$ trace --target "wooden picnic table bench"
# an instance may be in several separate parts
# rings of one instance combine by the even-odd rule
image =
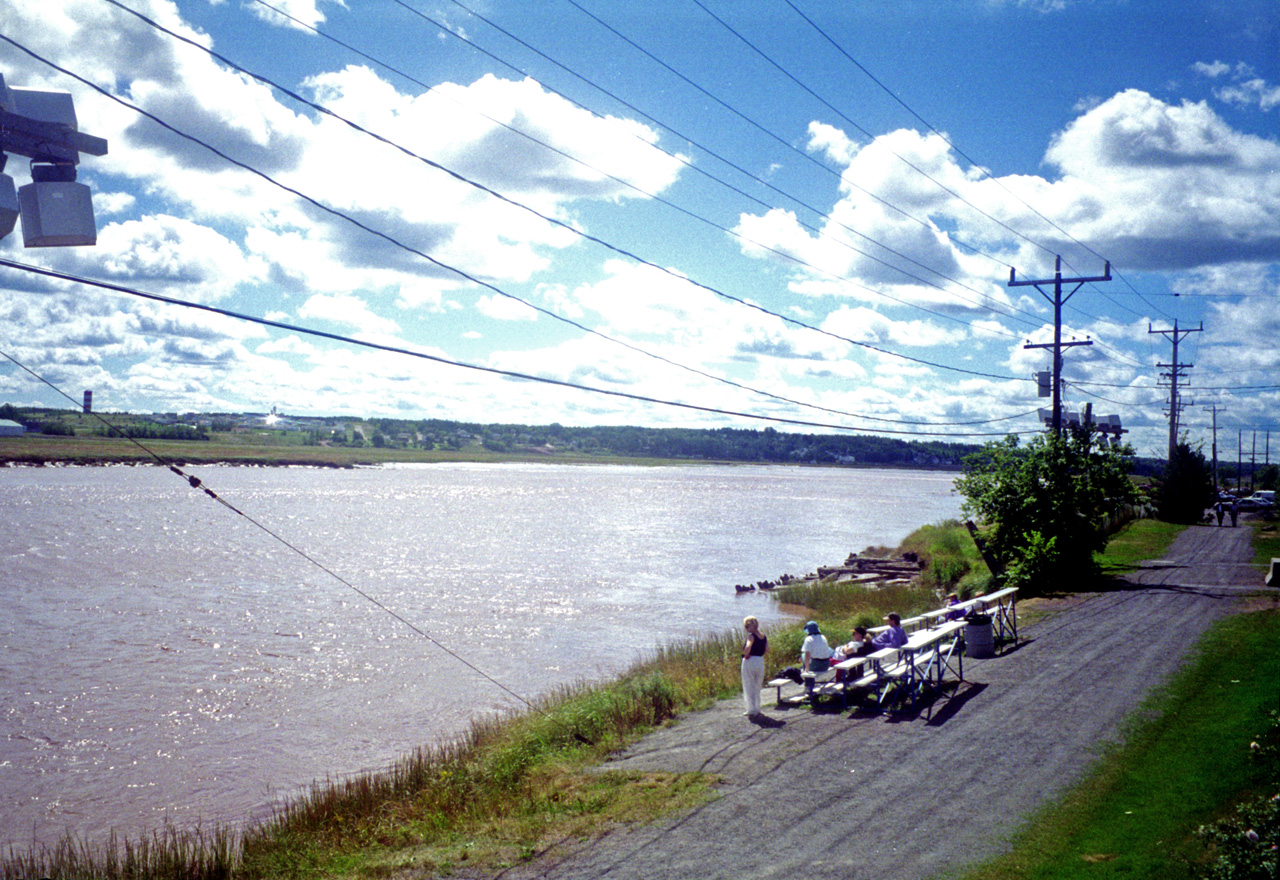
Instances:
[[[903,647],[896,649],[888,648],[870,655],[875,664],[877,704],[883,708],[887,702],[899,702],[904,699],[909,700],[912,707],[926,690],[941,690],[947,669],[954,670],[958,679],[963,680],[963,651],[959,650],[961,632],[966,624],[962,621],[953,621],[928,629],[920,630],[911,635]]]
[[[930,621],[930,626],[946,621],[948,617],[958,612],[966,616],[972,613],[982,613],[991,615],[993,628],[993,636],[997,642],[1017,642],[1016,596],[1018,587],[1008,587],[993,593],[973,598],[951,606],[927,612],[922,616]]]
[[[892,696],[894,702],[909,698],[913,706],[921,694],[928,689],[941,689],[947,671],[952,670],[963,681],[963,652],[957,650],[960,632],[965,625],[963,621],[956,621],[931,629],[917,630],[902,648],[885,648],[841,661],[822,673],[803,673],[802,692],[783,697],[783,688],[796,683],[791,678],[775,678],[766,684],[775,688],[777,705],[812,703],[821,696],[840,697],[842,711],[848,708],[850,694],[863,691],[874,695],[877,707],[883,708]]]
[[[801,674],[811,682],[801,682],[802,692],[783,697],[783,688],[796,683],[792,678],[773,678],[764,686],[776,688],[776,705],[812,703],[819,696],[840,696],[843,709],[848,707],[849,693],[863,690],[874,693],[878,707],[908,697],[913,707],[924,690],[940,690],[949,669],[963,682],[963,652],[960,648],[966,619],[947,619],[957,612],[990,614],[992,621],[993,635],[997,642],[1017,642],[1016,587],[1012,587],[903,620],[899,623],[908,634],[908,641],[901,649],[887,648],[840,662],[817,674]],[[868,630],[869,635],[882,633],[889,627],[879,626]]]

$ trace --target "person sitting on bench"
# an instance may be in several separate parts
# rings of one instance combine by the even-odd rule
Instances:
[[[854,628],[851,641],[834,649],[832,656],[829,661],[831,666],[836,666],[844,661],[852,658],[869,654],[874,650],[866,628],[861,625]],[[845,677],[845,671],[837,668],[835,678],[837,682],[843,681]]]
[[[961,620],[966,616],[966,612],[962,609],[954,608],[960,604],[959,594],[953,593],[948,595],[947,600],[947,607],[955,610],[950,610],[945,616],[944,620],[948,621]]]
[[[820,631],[818,624],[812,620],[805,624],[806,637],[801,648],[802,669],[806,672],[818,674],[826,671],[829,667],[832,651],[825,637]],[[806,676],[806,682],[810,683],[814,680]]]
[[[851,641],[834,649],[830,662],[832,666],[854,657],[861,656],[869,653],[873,650],[871,641],[868,637],[866,627],[858,626],[854,628]]]
[[[889,627],[872,639],[872,646],[877,649],[890,648],[900,648],[907,644],[908,638],[901,624],[901,617],[896,613],[890,612],[885,619]]]

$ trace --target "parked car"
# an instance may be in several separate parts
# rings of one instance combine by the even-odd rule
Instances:
[[[1240,511],[1269,511],[1275,508],[1275,490],[1260,490],[1250,496],[1243,498],[1238,502]]]

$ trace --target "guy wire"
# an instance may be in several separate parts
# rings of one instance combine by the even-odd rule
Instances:
[[[238,508],[207,487],[200,478],[186,473],[179,467],[142,443],[136,438],[125,435],[127,439],[145,453],[189,483],[192,488],[199,490],[289,549],[434,645],[449,656],[524,705],[533,713],[546,714],[527,699],[472,663],[374,596],[358,587],[266,525]],[[60,388],[1,349],[2,356],[73,404],[78,402]],[[121,431],[98,413],[88,413],[112,431]],[[586,742],[586,738],[576,731],[571,731],[576,739]],[[563,722],[547,714],[550,719],[563,726]]]

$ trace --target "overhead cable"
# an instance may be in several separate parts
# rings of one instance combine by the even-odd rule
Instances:
[[[737,384],[730,381],[678,363],[603,333],[515,295],[464,270],[446,263],[383,232],[284,183],[255,167],[232,157],[202,139],[181,130],[152,113],[40,55],[0,32],[0,38],[48,66],[78,81],[107,98],[149,119],[166,130],[211,152],[229,163],[246,171],[317,208],[469,282],[526,306],[551,318],[646,356],[727,384]],[[852,345],[911,362],[953,372],[1005,381],[1019,381],[1018,377],[1006,376],[947,365],[899,353],[814,327],[744,299],[688,279],[676,273],[675,277],[729,300],[749,307],[787,322]],[[463,180],[453,171],[423,159],[445,173]],[[507,200],[502,195],[476,184],[499,199]],[[320,110],[341,120],[336,114],[321,107]],[[394,144],[388,144],[399,150],[405,149]],[[357,125],[343,119],[347,125]]]
[[[1011,304],[1008,311],[991,304],[989,295],[851,227],[772,183],[716,154],[703,145],[687,138],[665,124],[622,102],[625,106],[717,158],[756,182],[811,212],[836,227],[986,300],[978,303],[937,283],[918,276],[893,263],[858,248],[815,225],[797,217],[795,222],[821,239],[833,243],[922,285],[934,288],[959,300],[1006,317],[1018,320],[1017,312],[1026,316],[1023,321],[1034,322],[1038,317]],[[805,261],[748,238],[741,233],[636,185],[536,137],[511,124],[449,97],[456,104],[529,141],[639,194],[750,245],[788,259],[814,271],[821,271]],[[290,15],[265,0],[252,1],[309,31],[431,92],[437,91],[434,87],[391,65]],[[640,135],[630,129],[623,129],[628,136],[641,141],[645,147],[659,151],[692,172],[708,179],[766,210],[773,210],[775,206],[715,175],[685,157],[642,139]],[[589,107],[533,77],[462,35],[450,32],[464,43],[599,119],[609,120]],[[964,320],[885,293],[834,273],[824,272],[836,280],[913,309],[945,319],[967,324]],[[422,13],[417,13],[426,21],[443,30],[445,26]],[[580,236],[594,240],[576,227],[569,228]],[[558,221],[534,211],[549,223]],[[619,101],[611,92],[600,90]]]
[[[981,175],[995,184],[1054,229],[1088,253],[1101,260],[1106,259],[1094,249],[1073,236],[1070,232],[1043,214],[1019,196],[999,179],[990,173],[986,167],[969,156],[950,139],[919,114],[836,41],[811,18],[798,8],[792,0],[782,0],[803,20],[827,42],[918,121],[941,139],[954,152],[968,161]],[[1172,320],[1171,316],[1149,301],[1123,276],[1117,271],[1114,276],[1121,280],[1152,308]],[[1107,293],[1103,293],[1123,308],[1128,308]],[[693,0],[696,4],[705,9],[700,0]],[[1045,248],[1036,242],[1025,239],[1038,247]]]
[[[207,312],[231,318],[393,354],[407,356],[467,370],[647,403],[673,407],[710,414],[805,427],[850,431],[860,430],[878,433],[918,437],[963,437],[996,436],[1020,432],[978,432],[970,433],[901,431],[877,428],[854,428],[847,425],[817,422],[724,409],[659,398],[483,365],[470,363],[397,346],[374,342],[285,322],[272,320],[214,306],[142,291],[127,286],[0,258],[0,265],[60,280],[96,287],[153,301]],[[989,421],[1003,421],[1034,415],[1030,412]]]
[[[851,232],[917,265],[922,265],[894,249],[847,226],[795,196],[782,190],[767,180],[735,163],[699,141],[646,112],[634,104],[599,85],[458,0],[449,0],[455,5],[535,54],[647,120],[691,144],[752,180]],[[863,193],[886,208],[934,233],[940,230],[931,222],[916,217],[906,210],[844,177],[786,139],[705,90],[617,31],[612,31],[620,38],[697,89],[784,147],[843,183]],[[402,0],[392,1],[439,28],[445,33],[459,39],[516,72],[537,82],[543,87],[581,107],[580,103],[482,47],[464,35],[432,19]],[[1010,264],[984,252],[977,246],[951,235],[951,241],[1008,269]],[[954,283],[967,286],[929,267],[922,267]],[[737,192],[741,191],[719,179],[711,178]],[[599,22],[606,28],[612,30],[605,22]]]

